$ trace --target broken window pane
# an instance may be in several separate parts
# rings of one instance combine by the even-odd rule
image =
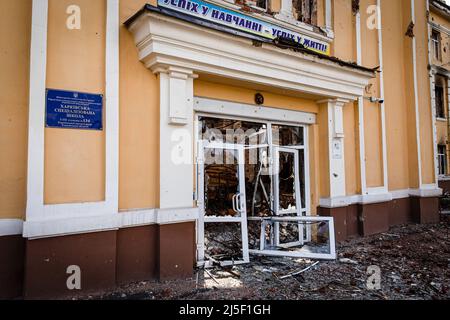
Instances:
[[[228,216],[237,217],[241,215],[236,207],[236,195],[239,194],[240,187],[239,182],[239,158],[237,150],[233,150],[214,148],[205,148],[204,190],[205,216],[212,216],[221,217]]]
[[[300,190],[301,201],[302,211],[306,212],[307,209],[306,204],[306,193],[305,174],[306,170],[305,163],[305,151],[303,150],[299,150],[299,166],[300,170],[299,170]]]
[[[269,216],[273,213],[271,201],[272,197],[271,193],[272,183],[272,179],[270,174],[269,147],[264,147],[258,148],[247,149],[245,152],[245,183],[247,199],[247,216]]]
[[[279,214],[286,213],[293,213],[297,212],[297,203],[296,172],[296,162],[295,151],[291,152],[279,151],[278,154],[278,165],[276,169],[278,170],[278,206],[277,211]]]
[[[236,223],[207,223],[205,226],[205,256],[209,259],[221,262],[222,261],[239,261],[243,259],[242,246],[242,232],[240,224]]]
[[[326,259],[335,259],[335,253],[333,218],[319,217],[274,217],[264,222],[271,225],[270,232],[276,236],[276,223],[280,225],[280,239],[279,243],[273,242],[273,236],[269,235],[266,239],[263,250],[251,250],[251,253],[272,256],[281,256]],[[299,241],[295,243],[300,230],[306,230],[310,229],[310,239],[303,241]]]
[[[246,146],[252,146],[264,144],[267,144],[267,125],[265,124],[239,120],[227,119],[200,117],[199,128],[199,135],[201,140],[220,142],[234,144],[242,144]]]
[[[295,15],[297,18],[297,20],[308,24],[317,25],[317,0],[294,0],[293,2],[293,6],[295,11]]]
[[[272,137],[274,145],[283,146],[304,146],[304,127],[295,127],[280,125],[272,125]]]

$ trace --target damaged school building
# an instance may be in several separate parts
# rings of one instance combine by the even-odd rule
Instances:
[[[0,298],[34,298],[63,297],[148,279],[170,280],[191,278],[195,267],[251,263],[253,255],[335,259],[337,242],[353,237],[386,232],[391,226],[412,223],[431,223],[439,220],[439,198],[449,179],[449,66],[450,7],[439,1],[425,0],[5,0],[0,3],[0,222]],[[74,269],[79,271],[81,290],[67,286]]]

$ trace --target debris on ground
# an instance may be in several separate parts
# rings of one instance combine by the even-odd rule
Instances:
[[[219,267],[207,270],[198,269],[192,279],[159,283],[155,281],[141,282],[120,288],[116,292],[91,295],[81,299],[155,300],[187,299],[274,300],[290,300],[369,299],[373,300],[402,299],[450,299],[450,236],[448,222],[434,225],[410,225],[393,228],[389,233],[349,240],[338,245],[338,259],[334,261],[318,261],[277,257],[251,257],[251,263],[226,269]],[[368,285],[372,273],[368,273],[368,267],[377,266],[381,273],[381,289],[372,291]]]

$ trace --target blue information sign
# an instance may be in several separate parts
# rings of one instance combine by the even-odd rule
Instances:
[[[78,129],[101,130],[103,129],[103,95],[99,94],[93,94],[69,91],[47,89],[46,98],[46,126],[54,128],[71,128]]]

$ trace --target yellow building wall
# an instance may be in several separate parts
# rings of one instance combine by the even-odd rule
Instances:
[[[420,116],[419,120],[420,130],[421,154],[422,184],[431,184],[435,182],[434,142],[433,131],[433,124],[430,89],[430,82],[428,70],[429,61],[428,50],[428,36],[427,19],[426,0],[416,0],[415,12],[416,18],[415,37],[416,35],[417,65],[418,88],[419,96],[419,112]]]
[[[335,0],[333,7],[333,18],[335,38],[332,44],[332,55],[346,61],[356,61],[356,41],[355,18],[352,12],[351,0]],[[358,193],[361,188],[360,184],[359,145],[358,118],[357,109],[353,102],[345,105],[344,110],[344,131],[345,129],[344,149],[346,176],[346,191],[347,195],[353,195]],[[326,183],[324,179],[323,183]]]
[[[274,0],[270,1],[270,7],[272,12],[279,12],[281,8],[281,1],[283,0]]]
[[[105,54],[106,4],[105,0],[92,1],[88,0],[50,0],[48,20],[47,88],[69,90],[101,94],[105,94]],[[91,202],[104,200],[105,192],[105,135],[104,131],[45,128],[44,203],[49,204],[86,202]],[[69,15],[65,13],[69,5],[78,5],[81,9],[81,30],[69,30],[66,26],[66,21]]]
[[[120,145],[119,172],[119,208],[123,210],[137,208],[154,208],[159,206],[159,79],[139,61],[138,54],[132,34],[122,25],[120,29]],[[146,0],[120,0],[120,20],[122,24],[146,4],[153,2]]]
[[[335,56],[345,61],[349,61],[356,62],[356,51],[355,18],[352,12],[352,0],[334,0],[333,10],[334,22],[334,28],[335,38],[332,44],[331,52],[333,56]]]
[[[378,103],[372,103],[366,99],[364,101],[364,129],[365,135],[364,139],[365,145],[366,171],[366,181],[367,187],[379,187],[384,185],[384,174],[382,139],[382,129],[381,108]],[[361,24],[361,43],[362,65],[369,68],[373,68],[379,66],[378,29],[368,29],[366,22],[369,18],[367,12],[367,8],[372,5],[376,5],[377,0],[363,0],[360,2]],[[380,98],[380,75],[377,73],[377,77],[371,80],[369,85],[366,90],[365,96]]]
[[[199,79],[194,81],[194,96],[203,97],[254,105],[255,94],[259,92],[264,95],[264,105],[268,107],[278,108],[315,113],[318,113],[318,107],[315,101],[303,98],[300,98],[263,91],[250,89],[242,87],[218,83],[207,81],[206,77],[200,77]]]
[[[399,1],[382,1],[383,48],[384,67],[386,71],[384,75],[385,85],[387,145],[389,185],[389,190],[400,190],[418,186],[418,164],[415,122],[414,89],[413,84],[411,39],[404,35],[411,20],[409,0]]]
[[[0,218],[14,218],[19,219],[24,218],[26,205],[27,144],[29,77],[29,60],[31,29],[31,0],[17,0],[15,1],[0,1],[0,137]]]
[[[158,207],[159,173],[159,80],[138,60],[137,51],[131,33],[121,26],[120,33],[120,138],[119,209],[148,208]],[[31,1],[20,0],[14,2],[2,1],[0,5],[3,26],[0,30],[2,51],[0,83],[4,89],[0,94],[2,119],[9,119],[0,123],[0,145],[3,152],[0,158],[0,218],[20,218],[24,216],[26,199],[27,122]],[[106,0],[93,1],[83,0],[49,0],[47,87],[105,94],[105,40]],[[384,55],[386,108],[390,190],[404,189],[417,186],[417,161],[415,139],[415,122],[412,83],[411,39],[403,35],[409,22],[409,0],[382,1]],[[45,136],[45,204],[98,201],[104,200],[105,184],[105,132],[46,128]],[[426,69],[427,59],[424,0],[417,4],[417,17],[418,67],[423,182],[430,183],[434,180],[433,158],[429,83]],[[379,106],[366,103],[365,110],[367,171],[368,187],[382,185],[381,133]],[[358,136],[356,103],[349,103],[344,110],[347,195],[360,193]],[[333,6],[336,38],[333,47],[334,54],[344,60],[356,61],[354,18],[349,0],[335,0]],[[316,125],[310,128],[312,191],[313,203],[317,204],[318,198],[329,194],[327,176],[326,162],[319,160],[324,154],[321,129]],[[211,82],[203,76],[195,82],[194,95],[253,104],[255,90]],[[320,109],[313,100],[263,91],[266,106],[318,113],[318,124],[322,119]],[[371,68],[377,64],[376,32],[363,29],[363,64]],[[68,30],[66,26],[66,7],[73,4],[80,5],[82,12],[82,30]],[[120,19],[122,23],[141,8],[149,0],[121,0],[120,5]],[[377,81],[373,80],[370,95],[379,96]],[[323,3],[319,2],[319,25],[324,23]],[[361,8],[371,4],[375,0],[362,0]],[[438,135],[444,130],[439,123]],[[361,10],[363,22],[366,10]]]

